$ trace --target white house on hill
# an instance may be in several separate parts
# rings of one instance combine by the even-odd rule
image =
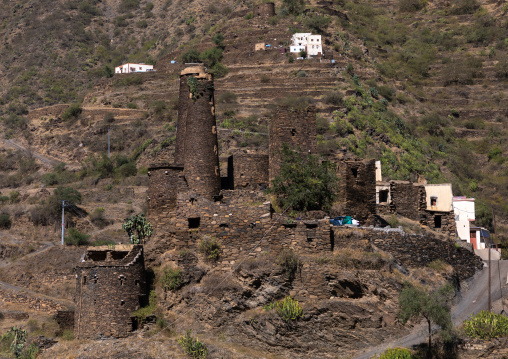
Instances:
[[[467,198],[462,196],[460,197],[453,197],[453,207],[458,237],[462,240],[464,240],[470,243],[470,226],[471,222],[474,222],[475,218],[475,198]]]
[[[116,67],[115,68],[115,73],[118,74],[122,74],[142,72],[150,72],[154,71],[153,66],[153,65],[131,63],[127,63],[120,66]]]
[[[323,54],[322,45],[321,35],[313,35],[310,33],[294,33],[291,40],[290,51],[292,53],[298,53],[302,51],[306,51],[308,56],[320,56]]]

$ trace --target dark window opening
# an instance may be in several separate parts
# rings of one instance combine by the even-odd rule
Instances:
[[[125,303],[124,300],[121,300],[120,306],[121,305],[122,307]]]
[[[437,197],[430,197],[431,206],[437,206]]]
[[[123,277],[118,278],[120,279],[120,286],[123,286],[124,284],[124,279],[126,278]]]
[[[135,280],[135,284],[138,288],[140,285],[140,281],[139,280]]]
[[[442,219],[441,215],[436,215],[434,218],[434,224],[435,228],[441,228],[442,224]]]
[[[351,172],[354,178],[357,178],[358,174],[358,168],[351,168]]]
[[[291,129],[290,133],[291,133],[292,136],[295,136],[297,131],[295,130],[297,129]]]
[[[127,251],[112,251],[111,254],[112,259],[117,260],[118,260],[122,259],[126,257],[128,253]]]
[[[387,190],[383,190],[379,191],[379,203],[387,203],[388,201],[388,195],[389,191]]]
[[[188,225],[189,229],[193,229],[201,227],[200,226],[200,217],[195,217],[197,218],[188,218]]]
[[[218,227],[223,228],[229,228],[229,225],[226,223],[222,223],[218,225],[220,226]]]
[[[83,278],[82,284],[85,285],[86,285],[87,281],[87,277],[85,275]]]

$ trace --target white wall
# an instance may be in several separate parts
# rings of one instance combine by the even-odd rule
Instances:
[[[458,235],[461,240],[465,240],[470,244],[470,224],[475,218],[475,207],[474,198],[465,198],[453,197],[453,208],[455,216],[456,227]]]
[[[452,199],[453,201],[452,185],[448,183],[446,184],[428,184],[424,185],[426,192],[427,210],[442,211],[452,211]],[[431,204],[431,197],[437,197],[437,205],[433,206]]]
[[[142,64],[128,63],[117,67],[115,67],[115,73],[126,73],[145,72],[149,72],[154,71],[153,69],[153,65]]]

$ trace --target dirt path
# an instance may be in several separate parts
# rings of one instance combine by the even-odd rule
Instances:
[[[51,167],[55,167],[59,162],[58,160],[39,154],[30,150],[16,142],[12,140],[8,139],[2,139],[2,140],[6,146],[29,153],[34,157],[41,161],[42,163]]]
[[[457,326],[472,315],[486,309],[488,305],[488,269],[486,265],[483,270],[479,272],[470,280],[462,284],[463,286],[457,297],[457,302],[452,308],[452,319],[454,326]],[[374,354],[379,354],[388,348],[401,347],[410,347],[427,341],[428,337],[427,327],[424,325],[414,326],[412,331],[409,335],[386,342],[380,345],[354,357],[356,359],[370,359]],[[492,261],[491,274],[492,291],[491,298],[495,312],[499,313],[502,309],[501,292],[505,301],[508,297],[508,286],[507,282],[508,266],[508,260],[502,260],[500,261]]]

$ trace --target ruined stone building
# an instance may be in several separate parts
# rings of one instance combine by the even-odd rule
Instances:
[[[146,289],[143,250],[143,245],[117,245],[113,246],[89,247],[76,267],[76,301],[74,327],[76,339],[96,339],[110,337],[120,338],[128,336],[136,326],[130,315],[146,303]]]

